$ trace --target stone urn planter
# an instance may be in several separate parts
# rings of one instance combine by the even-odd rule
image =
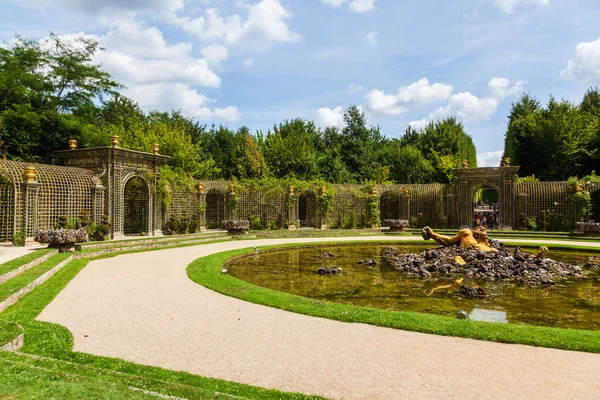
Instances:
[[[48,248],[55,248],[59,250],[59,252],[71,252],[75,251],[75,244],[80,243],[88,242],[88,234],[85,228],[75,229],[64,229],[51,229],[45,230],[41,229],[36,232],[34,241],[41,243],[48,243]]]
[[[389,231],[392,232],[399,232],[404,231],[409,228],[410,224],[408,220],[398,219],[384,219],[382,225],[384,227],[389,227]]]
[[[248,220],[225,220],[221,222],[221,224],[223,229],[228,231],[228,235],[244,235],[250,228],[250,224]]]

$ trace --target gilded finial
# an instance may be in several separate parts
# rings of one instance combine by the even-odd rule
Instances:
[[[463,169],[467,169],[469,168],[469,164],[468,160],[464,159],[462,161],[462,167]]]
[[[119,145],[119,136],[115,136],[117,135],[113,136],[112,137],[112,146],[114,147],[118,147]]]
[[[34,182],[36,177],[36,172],[35,167],[31,166],[27,166],[25,169],[25,174],[24,174],[27,181],[28,182]]]
[[[326,186],[322,186],[321,189],[321,195],[325,195],[327,191],[327,190]]]
[[[295,186],[290,185],[289,188],[289,194],[290,196],[294,196],[295,194]]]
[[[232,184],[229,184],[229,191],[231,195],[234,195],[235,193],[235,189],[234,184],[230,183]]]
[[[511,162],[511,161],[510,157],[505,157],[503,161],[503,166],[507,166],[506,167],[510,166]]]
[[[198,182],[197,187],[198,192],[203,193],[204,193],[205,189],[203,184]]]
[[[153,151],[154,155],[158,155],[159,153],[159,144],[155,143],[153,146]]]
[[[75,150],[77,147],[77,140],[70,140],[68,141],[69,145],[69,149],[71,150]]]
[[[377,196],[378,194],[377,188],[374,185],[371,189],[371,195],[373,196]]]

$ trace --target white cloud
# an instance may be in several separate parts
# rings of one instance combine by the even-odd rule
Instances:
[[[208,64],[215,67],[220,67],[220,63],[228,59],[228,51],[226,47],[219,44],[213,44],[206,47],[201,50],[202,55]]]
[[[183,83],[188,85],[220,88],[221,78],[210,69],[206,60],[192,58],[188,56],[175,59],[142,59],[117,51],[105,51],[99,53],[95,59],[101,62],[105,70],[111,73],[116,80],[122,82],[127,86],[139,84],[172,83]]]
[[[352,0],[349,5],[349,9],[354,12],[360,13],[370,11],[374,9],[376,0]]]
[[[204,58],[191,57],[192,47],[189,43],[178,43],[170,45],[165,41],[161,32],[155,27],[146,27],[134,21],[120,20],[113,23],[108,33],[100,36],[77,34],[60,36],[66,40],[73,40],[80,36],[96,39],[105,50],[98,52],[94,57],[93,62],[102,64],[103,69],[108,72],[119,82],[126,86],[122,93],[136,101],[145,110],[181,110],[184,115],[202,120],[212,119],[233,120],[240,118],[236,107],[213,108],[215,101],[198,91],[197,87],[219,88],[221,84],[221,78],[211,69],[210,64],[216,64],[226,58],[227,49],[219,45],[206,47],[202,51]]]
[[[517,81],[511,88],[510,81],[506,78],[499,78],[495,77],[490,80],[488,84],[488,96],[500,100],[501,100],[507,97],[517,95],[523,91],[524,85],[527,81]]]
[[[191,43],[183,42],[172,45],[168,45],[165,40],[161,31],[155,27],[146,27],[141,23],[132,19],[118,19],[110,22],[109,26],[110,30],[107,34],[101,37],[101,43],[103,47],[110,51],[116,50],[137,57],[169,58],[185,56],[191,52],[193,47]]]
[[[159,109],[160,110],[168,110],[172,109],[179,110],[185,115],[201,120],[219,119],[220,120],[239,120],[239,114],[236,107],[229,107],[222,109],[217,108],[213,109],[209,108],[215,102],[198,91],[180,83],[171,84],[157,83],[158,84],[140,85],[127,90],[126,94],[130,97],[137,101],[140,106],[145,110]]]
[[[360,84],[353,82],[351,82],[348,87],[347,94],[352,94],[363,91],[364,90],[364,86]]]
[[[478,167],[499,167],[501,163],[501,160],[503,153],[502,149],[498,151],[482,153],[477,155],[477,163]]]
[[[527,6],[547,6],[550,0],[494,0],[494,4],[504,12],[507,13],[513,13],[516,8]]]
[[[566,68],[560,73],[564,78],[579,80],[588,83],[600,83],[600,38],[592,42],[582,42],[577,45],[574,57],[569,60]]]
[[[421,128],[429,122],[442,119],[448,117],[455,117],[466,124],[476,124],[482,121],[490,119],[496,111],[501,100],[507,97],[516,95],[523,90],[524,81],[518,81],[512,87],[506,78],[492,78],[488,84],[488,96],[480,98],[468,92],[463,92],[454,94],[450,97],[446,106],[442,107],[437,110],[430,113],[428,117],[420,120],[410,122],[409,125],[416,129]]]
[[[333,109],[327,108],[321,108],[317,110],[317,115],[316,120],[317,124],[321,127],[336,127],[340,129],[344,127],[343,113],[344,113],[343,107],[339,106]]]
[[[166,13],[171,13],[184,7],[185,0],[104,0],[100,1],[80,0],[16,0],[19,2],[32,7],[44,9],[51,7],[63,6],[67,8],[88,13],[95,14],[107,12],[147,12],[159,15]]]
[[[337,8],[347,3],[349,1],[347,0],[320,0],[321,2],[334,8]]]
[[[371,32],[366,35],[366,39],[369,44],[373,46],[376,45],[377,41],[377,37],[379,34],[380,33],[376,31],[372,31],[374,32]]]
[[[263,0],[247,7],[248,13],[248,18],[244,22],[241,16],[236,14],[223,17],[220,11],[214,8],[205,9],[205,14],[195,19],[187,17],[174,17],[172,21],[180,26],[186,31],[197,36],[202,40],[213,41],[219,40],[230,46],[239,45],[252,46],[263,51],[274,43],[292,43],[300,41],[302,38],[298,33],[292,32],[284,20],[291,18],[291,13],[284,8],[278,0]]]
[[[254,64],[254,59],[252,58],[245,58],[247,59],[243,60],[242,65],[248,68],[252,67]]]
[[[427,118],[422,118],[424,119],[409,122],[409,126],[416,130],[421,130],[428,126],[430,122],[431,121]]]
[[[321,0],[321,2],[334,8],[337,8],[343,5],[348,4],[348,9],[353,12],[360,13],[367,12],[373,10],[375,7],[376,0]]]
[[[379,90],[373,90],[367,93],[366,98],[368,110],[384,115],[395,115],[407,112],[410,108],[415,106],[444,101],[449,98],[453,90],[451,85],[436,83],[430,85],[427,77],[422,79],[398,90],[397,94],[387,94]]]

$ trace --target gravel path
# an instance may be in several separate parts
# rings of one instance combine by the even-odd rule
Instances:
[[[92,262],[78,274],[37,319],[66,326],[74,335],[74,350],[103,356],[124,358],[129,361],[264,387],[341,399],[600,399],[600,355],[471,340],[402,331],[360,324],[351,324],[306,316],[249,303],[213,292],[189,280],[186,274],[186,266],[198,257],[225,250],[271,244],[347,240],[373,241],[390,238],[374,237],[355,238],[287,239],[230,242],[126,255]]]

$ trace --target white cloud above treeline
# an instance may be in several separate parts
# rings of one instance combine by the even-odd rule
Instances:
[[[478,97],[469,92],[461,92],[450,96],[446,105],[430,113],[429,116],[420,120],[410,122],[409,125],[416,129],[421,129],[431,121],[439,120],[448,117],[455,117],[466,124],[476,124],[489,119],[495,114],[499,104],[504,98],[517,95],[523,91],[526,81],[519,81],[511,86],[510,81],[505,78],[493,78],[488,82],[487,95],[483,97]]]
[[[338,106],[333,109],[327,108],[328,107],[318,109],[317,112],[316,121],[317,125],[324,128],[327,127],[336,127],[340,129],[344,127],[344,123],[343,116],[344,110],[342,106]]]
[[[499,167],[501,163],[501,160],[503,153],[502,149],[498,151],[482,153],[477,155],[477,163],[478,167]]]
[[[164,110],[172,109],[179,110],[186,116],[200,120],[238,120],[240,116],[236,106],[215,107],[215,101],[199,91],[197,87],[217,88],[221,87],[221,78],[211,69],[227,58],[227,49],[219,45],[208,46],[201,50],[204,58],[192,57],[193,46],[185,42],[168,45],[161,32],[156,27],[147,27],[133,19],[123,19],[114,22],[105,35],[87,35],[83,33],[60,36],[65,40],[71,40],[83,36],[96,39],[105,50],[98,52],[94,57],[93,62],[102,64],[102,68],[113,76],[115,80],[125,85],[122,93],[135,101],[146,111],[155,109]]]
[[[574,56],[568,61],[567,66],[562,72],[561,75],[566,78],[577,80],[587,83],[596,84],[600,83],[600,38],[595,41],[589,42],[582,42],[577,45]]]
[[[406,113],[413,107],[447,100],[450,96],[453,90],[453,86],[438,83],[430,84],[427,78],[422,79],[409,85],[404,87],[400,87],[396,94],[387,94],[380,90],[372,90],[368,92],[366,96],[367,108],[374,113],[385,115],[394,115]]]

